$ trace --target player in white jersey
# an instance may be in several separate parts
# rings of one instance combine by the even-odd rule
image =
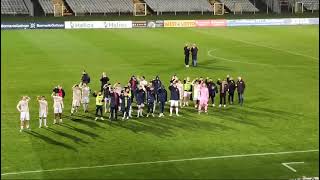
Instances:
[[[46,119],[47,121],[48,108],[48,104],[44,96],[38,96],[37,99],[39,103],[39,128],[43,127],[42,126],[42,121],[43,123],[46,128],[48,127],[47,124]]]
[[[54,103],[53,102],[54,114],[54,120],[53,124],[54,124],[58,123],[56,122],[56,118],[58,118],[59,116],[60,121],[58,122],[62,123],[62,109],[64,108],[63,99],[62,97],[57,94],[59,93],[53,93],[52,96]]]
[[[89,99],[90,93],[90,88],[86,85],[88,84],[83,83],[85,84],[83,84],[80,86],[82,93],[82,101],[81,101],[83,105],[83,108],[85,113],[88,112],[88,107],[89,101],[90,97]]]
[[[179,80],[177,82],[177,87],[179,91],[180,98],[179,103],[181,109],[182,107],[183,97],[184,93],[183,86],[182,82]]]
[[[24,126],[28,129],[30,130],[29,123],[30,118],[29,111],[28,103],[30,99],[28,96],[22,96],[22,98],[17,105],[17,109],[20,113],[20,119],[21,123],[20,127],[20,131],[21,133],[24,128]]]
[[[71,114],[72,116],[74,112],[77,112],[79,107],[80,107],[81,99],[81,89],[78,84],[75,84],[72,88],[73,94],[72,105],[71,110]]]

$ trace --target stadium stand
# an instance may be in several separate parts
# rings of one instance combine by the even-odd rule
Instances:
[[[203,11],[205,12],[212,11],[212,7],[210,3],[206,0],[145,0],[145,1],[153,11],[162,12],[199,12]]]
[[[24,0],[1,0],[1,14],[8,14],[12,15],[21,14],[25,15],[29,14],[29,11],[25,4]]]
[[[319,10],[319,0],[299,0],[299,2],[303,3],[304,8],[306,8],[308,10]]]
[[[66,2],[73,11],[75,14],[80,13],[116,13],[120,12],[124,13],[133,12],[133,4],[132,0],[66,0]]]
[[[258,12],[259,10],[248,0],[220,0],[223,4],[224,2],[225,7],[227,7],[230,11],[235,12]]]
[[[53,14],[54,12],[53,4],[52,0],[39,0],[39,2],[45,14]]]

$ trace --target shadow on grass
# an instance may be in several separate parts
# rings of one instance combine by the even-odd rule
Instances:
[[[75,131],[83,134],[88,136],[92,138],[96,138],[100,136],[96,134],[89,131],[84,130],[70,125],[65,123],[66,124],[61,124],[61,126],[62,126]]]
[[[94,121],[94,117],[93,117],[86,115],[76,114],[78,115],[68,116],[67,117],[67,118],[74,122],[83,124],[91,128],[99,128],[104,129],[106,128],[102,127]]]
[[[168,117],[169,113],[166,113],[166,116],[161,118],[157,117],[150,117],[134,118],[127,121],[121,121],[119,120],[111,123],[111,127],[112,126],[123,128],[131,131],[135,133],[149,133],[159,137],[171,136],[175,136],[175,132],[178,131],[183,130],[192,132],[197,131],[203,131],[203,130],[212,132],[217,131],[237,130],[231,127],[230,127],[210,121],[200,120],[201,116],[197,117],[197,113],[195,116],[191,116],[190,113],[181,113],[182,117],[174,117],[176,116]]]
[[[37,138],[39,138],[48,143],[51,144],[65,148],[73,151],[78,152],[78,150],[71,146],[61,142],[55,140],[39,133],[32,131],[25,131],[26,133],[31,135]]]
[[[72,140],[76,143],[79,144],[79,143],[83,143],[87,144],[89,143],[85,141],[76,136],[70,134],[54,129],[53,129],[49,127],[50,128],[46,128],[46,130],[50,131],[61,136],[68,138]]]

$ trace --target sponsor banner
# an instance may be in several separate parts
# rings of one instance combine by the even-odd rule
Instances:
[[[291,25],[308,25],[315,24],[319,24],[319,19],[317,18],[294,18],[290,19],[291,21]]]
[[[240,19],[238,20],[227,20],[227,26],[259,26],[276,25],[285,25],[289,24],[290,20],[288,19]]]
[[[65,27],[65,26],[64,22],[51,22],[53,23],[49,22],[37,22],[33,23],[30,23],[30,29],[64,29]]]
[[[164,27],[164,21],[162,20],[151,20],[147,21],[147,27],[150,28],[155,28]]]
[[[65,28],[68,29],[101,29],[118,28],[132,28],[132,21],[65,21]]]
[[[317,18],[284,18],[280,19],[248,19],[230,20],[226,20],[227,22],[227,26],[264,26],[283,25],[304,25],[319,24],[319,19]]]
[[[196,27],[196,21],[194,20],[164,20],[164,27]]]
[[[26,22],[1,22],[1,29],[29,29],[30,27],[30,23]]]
[[[132,28],[133,26],[132,21],[106,21],[102,22],[104,23],[104,28]]]
[[[195,20],[196,27],[223,27],[227,26],[227,21],[225,19],[221,19],[219,20]]]
[[[103,21],[65,21],[65,28],[68,29],[89,29],[100,28],[104,28],[104,24]]]
[[[145,21],[132,21],[132,27],[135,28],[143,28],[147,27],[147,22]]]

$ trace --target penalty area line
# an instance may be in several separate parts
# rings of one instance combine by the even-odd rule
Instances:
[[[201,157],[197,158],[179,159],[169,160],[155,161],[139,162],[131,163],[127,163],[113,164],[96,166],[78,167],[63,168],[55,169],[43,169],[30,171],[10,172],[6,173],[2,173],[1,176],[14,175],[25,174],[40,173],[45,172],[66,171],[74,170],[87,169],[103,168],[112,167],[130,166],[139,165],[158,164],[163,163],[180,162],[189,161],[206,160],[215,159],[236,158],[242,157],[263,156],[277,155],[288,154],[304,153],[313,152],[317,152],[320,150],[318,149],[313,149],[309,150],[292,151],[278,152],[259,153],[251,154],[247,154],[229,155],[221,156]]]

